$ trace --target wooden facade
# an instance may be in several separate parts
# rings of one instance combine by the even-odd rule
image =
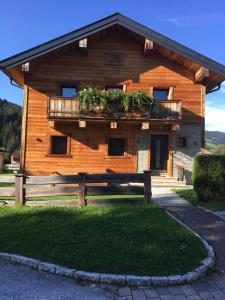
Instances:
[[[8,69],[7,73],[19,83],[23,82],[24,90],[23,125],[21,152],[21,170],[29,175],[74,174],[81,172],[101,173],[108,172],[138,172],[138,166],[140,137],[144,135],[146,139],[147,162],[146,169],[151,169],[151,135],[162,135],[167,136],[167,162],[166,171],[171,177],[173,173],[173,145],[172,140],[175,132],[179,132],[179,128],[184,124],[190,124],[201,127],[201,147],[203,146],[204,132],[205,104],[204,100],[207,86],[212,86],[212,82],[204,80],[210,74],[205,70],[200,70],[201,66],[172,52],[156,43],[145,39],[136,33],[117,25],[112,26],[88,36],[86,42],[75,41],[53,51],[30,60],[28,65],[24,65],[21,72],[21,65]],[[152,117],[125,116],[119,119],[100,116],[80,115],[79,100],[68,98],[60,98],[60,86],[74,86],[78,89],[83,89],[90,85],[104,90],[107,86],[122,86],[126,93],[142,90],[152,97],[154,88],[170,90],[168,100],[162,102],[163,112],[167,111],[167,115],[161,113]],[[51,136],[67,136],[67,153],[63,155],[51,154]],[[123,156],[108,156],[108,146],[110,138],[125,138],[125,150]],[[216,78],[215,71],[210,73]]]

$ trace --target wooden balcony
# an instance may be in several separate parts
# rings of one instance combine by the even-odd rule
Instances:
[[[55,97],[50,97],[48,101],[48,118],[53,119],[91,119],[128,120],[135,120],[146,121],[154,120],[177,121],[181,121],[182,102],[179,100],[171,100],[157,101],[143,112],[138,111],[132,108],[131,111],[127,112],[111,107],[110,111],[101,111],[100,109],[95,111],[82,111],[80,108],[80,100],[77,98]]]

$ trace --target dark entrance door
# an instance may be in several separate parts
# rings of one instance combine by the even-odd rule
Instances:
[[[168,136],[166,135],[151,135],[151,169],[154,170],[167,170],[167,166],[168,150]]]

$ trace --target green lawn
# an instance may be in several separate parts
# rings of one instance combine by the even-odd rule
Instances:
[[[205,202],[198,200],[196,195],[193,189],[173,189],[173,191],[194,205],[198,205],[213,211],[225,211],[225,201],[213,201]]]
[[[60,200],[77,200],[79,196],[75,195],[56,195],[54,196],[45,196],[29,197],[28,196],[27,201],[41,201]],[[145,197],[142,195],[103,195],[101,196],[86,196],[87,200],[107,199],[118,199],[116,200],[123,199],[134,199],[139,198],[137,199],[142,199]],[[0,200],[15,200],[15,197],[11,196],[0,196]]]
[[[152,205],[148,206],[140,205],[118,205],[116,206],[82,207],[64,208],[26,207],[0,207],[0,251],[19,254],[70,267],[84,270],[100,272],[151,275],[182,274],[198,266],[200,260],[206,256],[206,252],[200,241],[190,232],[172,219],[159,207]]]

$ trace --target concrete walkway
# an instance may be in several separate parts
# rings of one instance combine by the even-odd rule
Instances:
[[[49,274],[45,272],[38,271],[19,265],[14,265],[0,261],[0,300],[70,300],[74,299],[91,300],[89,299],[98,300],[116,299],[114,295],[106,290],[95,286],[97,285],[81,285],[77,284],[71,279],[67,279],[62,277]]]

